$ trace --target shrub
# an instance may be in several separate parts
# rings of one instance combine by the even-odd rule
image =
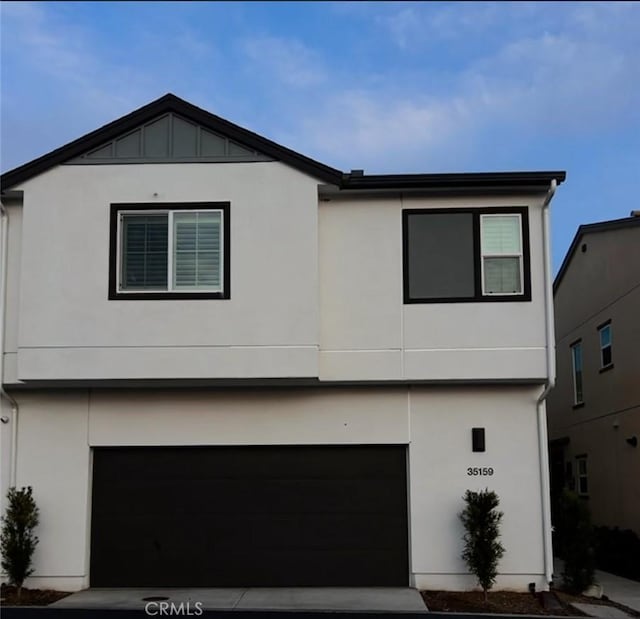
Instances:
[[[32,496],[32,487],[17,489],[13,486],[7,493],[8,504],[6,510],[6,515],[2,517],[2,526],[0,534],[0,548],[2,555],[1,565],[9,577],[10,583],[17,587],[18,598],[20,597],[23,583],[26,578],[34,572],[31,566],[33,553],[38,542],[38,538],[34,534],[34,529],[39,523],[39,511]]]
[[[484,592],[485,603],[488,598],[487,593],[496,581],[498,563],[504,552],[504,548],[498,540],[500,536],[499,528],[503,513],[498,511],[499,499],[495,492],[486,490],[477,492],[467,490],[464,496],[466,507],[459,515],[465,530],[464,538],[465,546],[461,557],[466,562],[470,572],[476,576]]]
[[[557,553],[565,560],[563,576],[563,584],[569,591],[581,593],[594,583],[595,563],[593,530],[588,503],[573,492],[565,490],[559,500],[558,518],[559,538],[562,544]]]

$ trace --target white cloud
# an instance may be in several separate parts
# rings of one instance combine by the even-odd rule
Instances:
[[[249,39],[243,42],[243,51],[258,71],[263,71],[270,77],[285,85],[300,88],[304,88],[317,85],[325,81],[326,73],[318,54],[297,40],[285,38],[264,36]]]
[[[640,65],[637,61],[640,33],[639,12],[616,6],[610,11],[598,5],[580,8],[580,24],[589,23],[589,28],[564,26],[553,33],[544,31],[531,35],[507,38],[493,51],[469,62],[450,79],[450,88],[444,92],[439,88],[428,97],[424,95],[429,76],[425,73],[424,84],[399,86],[387,76],[387,86],[355,90],[347,86],[322,103],[322,109],[303,125],[311,142],[327,158],[344,162],[344,152],[367,165],[384,162],[389,171],[414,162],[412,167],[465,168],[465,154],[477,155],[483,147],[518,149],[518,142],[534,138],[560,139],[564,136],[581,137],[633,127],[637,132],[640,119]],[[412,23],[413,7],[406,7],[397,13],[407,24]],[[454,8],[439,11],[450,21]],[[621,42],[611,32],[627,33]],[[508,136],[509,145],[493,142]],[[572,24],[576,21],[572,14],[563,20]],[[486,20],[496,18],[493,12]]]

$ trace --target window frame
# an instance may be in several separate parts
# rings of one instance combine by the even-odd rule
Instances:
[[[582,339],[579,339],[570,344],[571,365],[573,396],[573,407],[580,407],[584,405],[584,361]],[[574,351],[579,347],[581,366],[580,370],[581,380],[581,398],[578,400],[577,385],[577,375]]]
[[[523,240],[522,217],[521,213],[480,213],[479,217],[480,221],[480,259],[482,296],[519,296],[523,294],[524,290]],[[517,253],[504,253],[498,254],[485,252],[482,246],[483,223],[487,218],[500,217],[506,216],[518,217],[519,245],[521,250]],[[485,258],[518,258],[521,292],[499,293],[487,292],[485,289]]]
[[[576,493],[581,497],[589,497],[589,483],[588,474],[587,455],[581,455],[575,456],[576,464]],[[581,480],[585,481],[586,488],[584,492],[581,487]],[[581,471],[581,464],[584,463],[584,471]]]
[[[111,203],[110,208],[109,288],[108,295],[109,300],[157,300],[230,299],[230,202],[192,202],[162,203]],[[196,212],[218,211],[222,212],[221,290],[171,290],[174,258],[171,254],[173,245],[172,212]],[[168,246],[167,253],[168,257],[167,290],[140,290],[128,291],[120,289],[120,283],[122,259],[121,218],[123,214],[168,214]]]
[[[529,227],[529,208],[525,206],[499,207],[437,208],[407,208],[402,210],[403,277],[403,304],[495,302],[531,302],[530,250]],[[474,258],[474,295],[467,297],[411,297],[409,287],[409,272],[410,268],[408,239],[409,235],[409,220],[412,215],[437,214],[459,214],[466,213],[472,215],[473,252]],[[481,215],[519,215],[520,219],[521,251],[521,273],[522,293],[484,293],[483,268],[483,258],[481,242]]]
[[[612,334],[611,321],[610,319],[605,322],[601,324],[597,327],[598,336],[599,340],[600,362],[600,372],[613,368],[612,345]],[[605,329],[608,329],[609,333],[609,343],[607,346],[603,346],[602,341],[602,334]],[[610,360],[608,364],[604,364],[604,360],[603,356],[605,348],[609,348],[609,352]]]

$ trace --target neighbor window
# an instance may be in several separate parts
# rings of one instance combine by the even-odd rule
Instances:
[[[404,272],[404,303],[530,300],[527,209],[519,207],[483,209],[428,209],[404,210],[403,215]]]
[[[588,485],[587,464],[587,456],[576,456],[577,482],[577,490],[578,494],[584,496],[588,495],[589,491]]]
[[[110,297],[125,298],[228,298],[228,203],[198,203],[196,204],[112,205],[112,258],[110,284]]]
[[[571,346],[572,369],[573,381],[574,405],[581,404],[583,403],[583,370],[582,347],[582,342],[578,341]]]
[[[600,343],[600,364],[601,370],[612,366],[612,342],[611,323],[608,322],[598,328]]]

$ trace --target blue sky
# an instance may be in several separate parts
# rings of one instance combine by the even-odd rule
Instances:
[[[52,150],[169,92],[340,170],[363,168],[370,173],[491,171],[564,169],[569,176],[552,203],[554,265],[557,269],[579,224],[627,216],[640,205],[640,3],[487,3],[339,2],[335,3],[77,2],[2,2],[1,9],[1,167],[3,172]]]

